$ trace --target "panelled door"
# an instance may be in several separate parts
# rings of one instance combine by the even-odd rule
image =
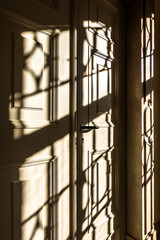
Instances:
[[[0,0],[0,80],[1,84],[0,91],[0,100],[1,104],[0,115],[0,240],[40,240],[45,239],[64,240],[69,239],[70,232],[69,219],[69,133],[69,116],[70,56],[70,46],[69,42],[70,20],[69,12],[70,4],[68,0],[7,0],[9,1]]]
[[[120,193],[123,182],[123,173],[120,169],[120,160],[122,167],[124,162],[123,143],[120,136],[123,132],[122,119],[123,110],[122,105],[123,84],[121,62],[122,58],[120,49],[122,45],[119,36],[120,19],[121,15],[119,10],[121,6],[118,0],[113,1],[105,0],[77,0],[78,5],[77,46],[78,53],[77,85],[70,80],[73,75],[70,57],[74,52],[70,36],[70,0],[65,0],[0,0],[0,79],[1,83],[0,94],[1,107],[0,114],[0,240],[71,240],[75,230],[75,238],[100,240],[105,239],[121,239],[124,224],[122,220],[123,204]],[[71,120],[74,114],[77,116],[77,162],[76,169],[71,169],[74,165],[73,149],[70,130],[74,132],[71,125]],[[74,83],[77,87],[77,113],[73,113],[74,109],[71,109],[74,94],[73,89]],[[77,193],[73,192],[74,172],[77,168]],[[73,220],[78,229],[73,229]],[[77,204],[71,204],[77,198]]]
[[[121,57],[120,52],[119,28],[120,26],[120,6],[117,0],[113,6],[113,1],[90,0],[86,1],[80,1],[79,8],[79,27],[78,32],[79,42],[78,57],[79,62],[78,103],[78,119],[79,117],[78,127],[80,130],[78,138],[79,140],[77,176],[78,176],[78,198],[77,202],[78,212],[78,216],[77,220],[78,224],[78,239],[108,240],[115,239],[124,239],[119,231],[123,231],[119,225],[123,226],[123,222],[120,223],[120,170],[119,165],[120,157],[119,153],[120,145],[119,146],[120,137],[118,133],[120,125],[120,115],[119,108],[120,90],[119,86],[120,76],[119,62]]]

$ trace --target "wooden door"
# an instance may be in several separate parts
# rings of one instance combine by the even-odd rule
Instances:
[[[69,239],[70,230],[69,221],[69,134],[69,102],[70,70],[69,23],[70,19],[69,12],[69,1],[59,0],[13,0],[6,1],[0,0],[0,80],[1,84],[0,93],[1,110],[0,111],[0,221],[0,236],[1,240],[35,240],[48,239],[61,240]]]
[[[119,129],[124,129],[121,120],[123,113],[123,107],[119,105],[123,98],[123,91],[119,84],[125,85],[121,78],[122,70],[120,60],[123,61],[120,51],[123,47],[121,40],[123,32],[120,18],[122,9],[120,4],[117,0],[113,5],[113,1],[90,0],[92,1],[80,1],[79,8],[79,25],[78,38],[80,47],[78,53],[79,67],[78,72],[79,76],[78,89],[78,127],[80,131],[78,136],[79,142],[77,170],[78,182],[77,200],[78,214],[77,222],[78,234],[78,239],[91,239],[95,240],[104,239],[124,239],[123,230],[124,219],[122,220],[120,212],[124,212],[120,191],[123,187],[120,174],[124,175],[123,171],[120,173],[120,151],[124,153],[124,145],[121,147],[123,137],[119,135]],[[124,155],[121,163],[123,164]]]

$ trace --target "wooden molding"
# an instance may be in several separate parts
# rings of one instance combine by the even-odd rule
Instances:
[[[126,240],[137,240],[139,239],[135,238],[127,233],[126,234]]]

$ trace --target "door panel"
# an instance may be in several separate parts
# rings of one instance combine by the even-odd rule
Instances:
[[[117,94],[119,78],[118,76],[119,56],[119,34],[118,30],[119,24],[118,20],[119,12],[117,6],[111,5],[109,1],[94,1],[90,1],[81,3],[79,20],[80,24],[79,31],[79,37],[80,49],[79,53],[81,66],[79,66],[79,89],[81,89],[79,96],[78,115],[80,119],[79,121],[81,130],[79,136],[79,155],[77,172],[78,180],[78,232],[78,239],[120,239],[119,230],[119,185],[117,184],[119,177],[119,171],[118,167],[119,157],[118,152],[119,146],[117,143],[119,123],[119,119],[116,115],[116,110],[118,113],[118,107],[115,103],[119,97]]]
[[[1,154],[0,167],[0,190],[1,194],[0,203],[0,225],[1,239],[6,240],[57,239],[69,239],[69,200],[69,117],[69,105],[70,97],[69,88],[70,84],[69,75],[69,54],[70,50],[69,45],[69,1],[56,1],[56,3],[49,1],[32,1],[0,1],[0,27],[1,31],[0,44],[0,77],[1,81],[0,100],[2,104],[0,116],[0,150]]]

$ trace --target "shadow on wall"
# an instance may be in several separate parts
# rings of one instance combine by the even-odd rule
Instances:
[[[11,34],[11,53],[6,53],[12,60],[10,65],[12,70],[7,73],[8,80],[11,74],[11,89],[7,92],[9,101],[5,106],[4,122],[9,120],[8,126],[4,126],[1,132],[3,140],[1,147],[3,167],[7,168],[6,172],[2,172],[2,198],[0,202],[1,206],[7,205],[9,209],[2,210],[1,222],[3,239],[7,238],[6,226],[11,225],[13,239],[23,239],[27,240],[40,239],[69,239],[69,190],[70,186],[69,177],[69,159],[70,95],[70,77],[69,66],[70,62],[69,51],[69,30],[65,27],[39,31],[34,31],[16,23],[14,29],[6,28],[3,36],[7,39]],[[74,183],[78,185],[78,208],[79,218],[77,234],[84,238],[86,233],[92,234],[92,239],[98,239],[103,234],[110,240],[114,234],[113,193],[114,165],[113,161],[114,149],[114,134],[112,92],[114,88],[114,66],[113,62],[114,56],[114,43],[111,38],[112,31],[111,27],[107,27],[103,24],[91,22],[90,28],[86,28],[84,23],[83,41],[84,45],[83,60],[83,69],[81,85],[82,93],[80,112],[85,125],[99,125],[99,129],[88,133],[89,145],[85,143],[81,149],[81,160],[78,164],[77,169],[78,181]],[[86,46],[89,55],[85,56]],[[10,211],[12,215],[10,220]]]
[[[153,81],[154,77],[154,58],[155,40],[154,31],[155,33],[154,16],[154,11],[153,2],[149,1],[145,2],[144,0],[144,8],[143,17],[141,20],[141,54],[142,84],[143,95],[142,102],[142,206],[143,228],[143,235],[145,239],[151,238],[150,236],[154,237],[155,233],[154,206],[154,85]]]

